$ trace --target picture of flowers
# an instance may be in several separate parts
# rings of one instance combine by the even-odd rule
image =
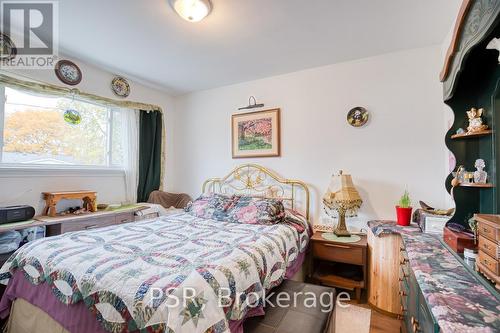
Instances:
[[[272,118],[264,118],[260,119],[243,121],[238,122],[238,137],[239,135],[238,149],[241,150],[269,149],[272,148]]]
[[[232,116],[232,136],[233,158],[256,157],[262,157],[279,156],[280,152],[279,113],[279,109],[268,110],[248,113],[238,114]]]

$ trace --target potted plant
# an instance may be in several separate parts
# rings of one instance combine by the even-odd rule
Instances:
[[[397,224],[402,226],[406,226],[410,225],[412,210],[411,204],[411,200],[407,189],[401,197],[397,206],[396,205],[397,219]]]

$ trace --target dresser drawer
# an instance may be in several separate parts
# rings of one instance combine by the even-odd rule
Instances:
[[[115,220],[116,224],[119,224],[133,222],[135,221],[135,217],[133,212],[129,212],[125,213],[118,214],[115,216]]]
[[[500,246],[498,245],[494,242],[480,235],[479,238],[479,250],[484,252],[486,253],[493,258],[497,260],[500,258],[499,251],[500,253]]]
[[[104,216],[106,217],[93,218],[77,220],[65,222],[61,223],[61,233],[76,231],[87,230],[108,226],[116,224],[115,220],[115,216]]]
[[[346,263],[361,265],[363,264],[363,249],[359,247],[355,247],[347,245],[334,244],[315,242],[313,242],[313,254],[315,258],[332,261]]]
[[[498,229],[493,226],[489,225],[485,223],[479,223],[478,227],[478,231],[480,235],[498,244],[500,236],[499,238],[500,229]]]
[[[498,261],[491,257],[483,251],[479,251],[479,262],[483,265],[489,270],[496,275],[499,275],[499,268]]]

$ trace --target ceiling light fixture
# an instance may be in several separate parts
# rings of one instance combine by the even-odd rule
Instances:
[[[212,4],[210,0],[169,0],[171,6],[177,13],[180,16],[184,19],[191,22],[198,22],[205,18],[211,12],[212,8]]]

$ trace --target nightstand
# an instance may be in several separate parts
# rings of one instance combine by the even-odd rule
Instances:
[[[346,289],[355,291],[355,296],[359,303],[361,296],[361,290],[366,287],[367,265],[367,239],[366,235],[360,235],[361,239],[357,242],[353,243],[346,243],[326,240],[322,236],[322,232],[315,232],[311,239],[312,245],[312,263],[309,276],[309,280],[314,283]]]

